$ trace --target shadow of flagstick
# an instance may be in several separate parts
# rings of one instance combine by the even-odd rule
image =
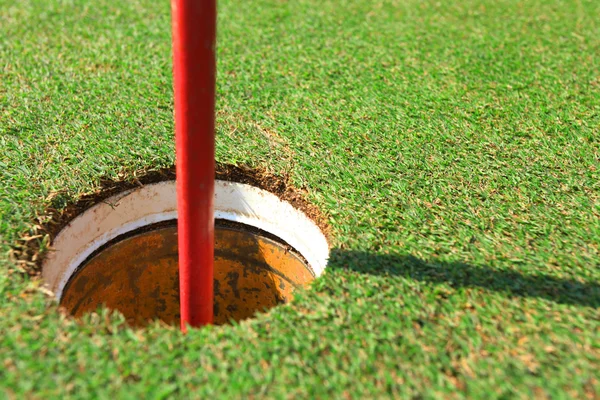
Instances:
[[[571,279],[563,279],[541,274],[525,274],[514,271],[496,269],[486,266],[475,266],[459,262],[449,262],[432,260],[428,262],[410,255],[403,255],[383,254],[337,249],[332,249],[328,266],[329,270],[349,270],[372,275],[390,275],[401,276],[423,282],[438,284],[447,284],[455,288],[478,288],[505,293],[511,296],[546,299],[558,303],[600,308],[600,284],[593,282],[582,282]]]

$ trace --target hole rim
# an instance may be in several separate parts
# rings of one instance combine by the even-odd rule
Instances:
[[[65,226],[57,235],[47,256],[42,264],[42,278],[47,289],[54,293],[59,302],[68,282],[85,260],[93,253],[110,241],[135,230],[158,223],[177,219],[176,184],[174,179],[150,184],[120,192],[96,204],[79,215]],[[330,247],[327,238],[318,225],[303,212],[271,192],[248,184],[216,179],[215,184],[214,209],[215,220],[223,220],[246,225],[263,231],[278,238],[293,248],[304,258],[315,277],[319,277],[326,269]]]

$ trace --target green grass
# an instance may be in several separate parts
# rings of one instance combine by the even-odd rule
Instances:
[[[295,185],[307,188],[309,198],[329,215],[333,233],[333,253],[328,272],[292,303],[238,325],[193,331],[188,336],[157,324],[138,332],[124,327],[119,317],[91,316],[82,325],[63,317],[38,288],[40,282],[22,278],[7,256],[12,244],[31,229],[35,217],[51,206],[60,208],[99,187],[101,180],[171,165],[174,161],[169,1],[1,0],[0,76],[0,387],[6,397],[153,398],[178,397],[360,397],[592,398],[600,394],[600,3],[596,0],[334,1],[299,0],[219,1],[217,161],[257,166],[279,174],[289,173]]]

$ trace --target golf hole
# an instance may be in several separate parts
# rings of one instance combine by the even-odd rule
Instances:
[[[169,324],[179,324],[179,294],[176,191],[174,181],[164,181],[121,192],[93,206],[74,219],[59,232],[42,266],[42,276],[46,285],[55,295],[61,306],[77,318],[103,307],[121,312],[131,326],[142,326],[157,319]],[[214,324],[221,324],[243,320],[291,300],[295,290],[306,286],[325,270],[329,251],[327,240],[319,227],[301,211],[272,193],[247,184],[217,180],[215,184],[215,199]]]

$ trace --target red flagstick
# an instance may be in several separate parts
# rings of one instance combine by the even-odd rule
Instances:
[[[216,0],[172,0],[175,109],[177,194],[178,208],[178,231],[181,327],[185,333],[187,324],[194,327],[213,323],[214,214],[213,205],[215,171],[214,138],[215,74]]]

